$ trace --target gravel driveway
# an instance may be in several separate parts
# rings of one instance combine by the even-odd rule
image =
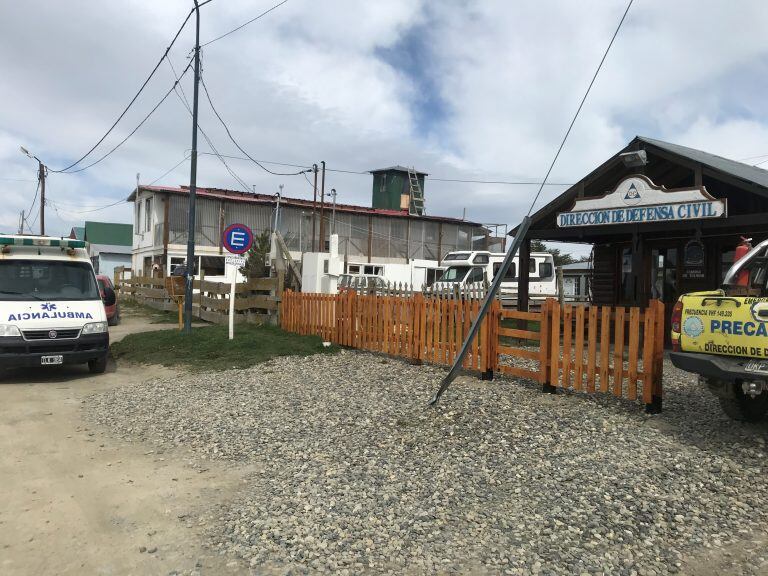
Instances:
[[[663,574],[689,571],[688,558],[740,548],[743,556],[728,558],[733,571],[756,575],[768,571],[767,552],[746,553],[764,540],[768,517],[767,426],[738,425],[723,417],[714,399],[695,385],[693,377],[665,365],[665,414],[644,416],[639,405],[607,397],[569,394],[545,395],[533,384],[498,379],[490,383],[462,376],[434,410],[425,405],[445,371],[346,350],[337,355],[279,359],[247,370],[191,375],[172,380],[157,380],[92,396],[85,408],[88,417],[112,428],[116,434],[157,444],[189,446],[203,460],[241,460],[261,466],[233,502],[199,521],[209,524],[210,546],[243,559],[243,564],[278,573],[359,573]]]

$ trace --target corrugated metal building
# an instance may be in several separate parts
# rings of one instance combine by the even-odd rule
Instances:
[[[315,206],[310,199],[281,198],[278,228],[294,258],[300,261],[301,253],[326,249],[331,232],[339,235],[339,252],[348,262],[367,263],[406,263],[411,260],[439,261],[442,255],[457,249],[500,249],[501,246],[488,246],[497,239],[489,238],[487,229],[480,224],[453,218],[409,214],[407,210],[374,208],[337,203],[335,211],[326,201],[324,213],[323,239],[318,238],[321,230],[319,203]],[[183,263],[186,253],[188,218],[188,187],[140,186],[127,199],[135,204],[134,213],[133,269],[139,273],[158,276],[171,273],[175,265]],[[199,265],[207,277],[224,274],[223,248],[220,241],[223,230],[231,223],[245,223],[257,234],[273,228],[276,203],[276,196],[212,188],[198,188],[196,210],[196,254],[200,259]]]

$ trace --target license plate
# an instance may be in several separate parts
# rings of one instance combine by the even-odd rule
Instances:
[[[747,362],[745,366],[745,370],[749,372],[755,373],[768,374],[768,361],[760,360],[752,360]]]
[[[41,365],[58,365],[63,363],[63,355],[52,355],[50,356],[41,356]]]

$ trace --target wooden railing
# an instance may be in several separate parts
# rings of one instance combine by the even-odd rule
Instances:
[[[273,278],[257,278],[236,284],[235,295],[235,322],[278,323],[279,304],[283,289],[283,274]],[[226,282],[214,282],[203,280],[195,280],[193,286],[193,315],[203,320],[222,324],[228,322],[229,299],[231,284]],[[130,298],[148,306],[162,310],[174,311],[178,308],[170,298],[165,288],[164,278],[135,277],[128,279],[121,279],[117,285],[121,297]]]
[[[562,305],[552,298],[544,302],[538,311],[522,311],[503,309],[498,301],[493,302],[464,363],[464,368],[492,377],[494,372],[537,382],[550,392],[559,388],[588,393],[607,393],[633,400],[642,399],[647,406],[660,406],[662,391],[664,316],[662,303],[653,300],[646,309],[635,308]],[[309,294],[286,291],[282,300],[281,325],[286,330],[303,334],[313,334],[340,345],[402,357],[414,361],[448,365],[452,364],[482,303],[477,299],[446,297],[427,297],[419,293],[411,297],[364,295],[348,292],[336,295]]]

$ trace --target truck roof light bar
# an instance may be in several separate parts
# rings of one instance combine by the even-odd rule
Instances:
[[[86,244],[85,240],[81,240],[66,238],[58,238],[35,236],[5,235],[0,235],[0,246],[46,246],[67,248],[71,249],[80,248],[85,248]]]

